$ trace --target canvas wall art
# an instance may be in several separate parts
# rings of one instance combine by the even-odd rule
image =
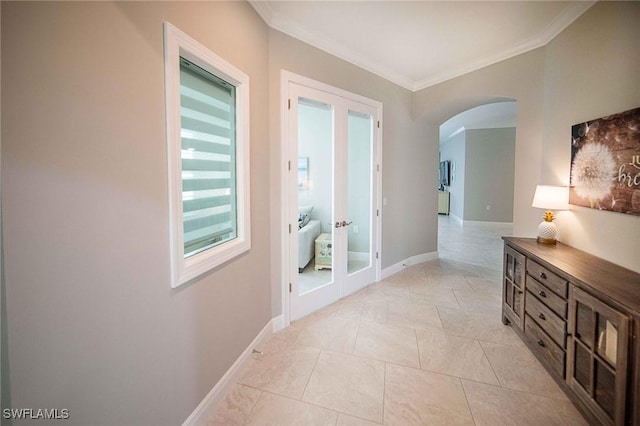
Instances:
[[[640,108],[631,110],[578,124],[572,126],[570,204],[604,210],[640,216]]]
[[[298,190],[309,190],[309,157],[298,157]]]

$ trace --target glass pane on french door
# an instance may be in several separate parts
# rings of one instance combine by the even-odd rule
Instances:
[[[301,295],[312,291],[334,282],[334,236],[333,231],[334,211],[334,109],[332,105],[300,97],[298,101],[298,272],[298,294]]]
[[[347,193],[347,251],[347,274],[353,274],[372,265],[372,196],[373,142],[373,119],[371,115],[349,110],[348,114]]]

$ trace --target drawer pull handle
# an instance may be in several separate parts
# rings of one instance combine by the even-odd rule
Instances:
[[[544,272],[540,272],[539,277],[541,279],[547,279],[547,277],[545,273]]]
[[[538,292],[539,296],[544,297],[546,297],[546,293],[543,291],[541,290]]]
[[[538,339],[537,342],[538,345],[542,347],[545,347],[545,344],[543,340],[542,339]]]
[[[542,320],[546,320],[546,318],[544,314],[542,313],[541,313],[537,316]]]

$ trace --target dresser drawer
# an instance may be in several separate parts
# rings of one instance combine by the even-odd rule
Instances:
[[[560,378],[564,379],[565,365],[565,353],[537,324],[529,315],[525,315],[525,328],[524,326],[525,335],[533,342],[535,347],[534,349],[548,369],[554,371]]]
[[[554,293],[531,277],[532,276],[526,276],[526,288],[548,307],[561,317],[565,319],[567,318],[567,301]]]
[[[567,297],[568,281],[562,278],[541,265],[527,258],[527,271],[530,276],[534,278],[561,297],[566,299]]]
[[[531,293],[527,290],[525,298],[525,311],[558,345],[564,349],[566,349],[566,329],[567,325],[564,319],[557,315],[540,301]]]

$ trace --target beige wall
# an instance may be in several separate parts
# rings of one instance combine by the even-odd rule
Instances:
[[[465,160],[466,154],[466,132],[460,132],[453,137],[440,143],[440,161],[451,161],[451,180],[448,188],[450,200],[450,214],[460,220],[464,220],[464,212],[466,172],[466,164]]]
[[[592,7],[585,15],[545,47],[545,69],[544,129],[542,142],[543,156],[541,172],[544,183],[565,184],[569,183],[570,167],[570,130],[572,125],[611,114],[640,107],[640,2],[601,2]],[[560,239],[569,244],[633,270],[640,272],[640,217],[571,206],[572,211],[560,213],[558,220]]]
[[[513,213],[515,128],[494,128],[492,129],[469,129],[465,131],[465,152],[464,215],[462,219],[472,221],[503,222],[509,223],[513,221]]]
[[[271,184],[272,252],[272,305],[274,316],[281,313],[281,278],[280,237],[283,233],[280,224],[281,210],[280,206],[281,188],[275,183],[281,180],[280,155],[280,73],[282,69],[379,101],[383,103],[383,119],[382,192],[388,203],[383,208],[382,237],[382,267],[385,268],[412,256],[437,251],[437,195],[438,127],[429,125],[424,119],[415,120],[411,115],[412,99],[411,92],[375,75],[275,30],[269,30],[269,52],[271,139]]]
[[[534,235],[539,221],[539,213],[530,207],[536,184],[539,180],[541,151],[544,54],[543,48],[530,52],[420,91],[414,94],[414,114],[419,117],[424,117],[438,125],[454,115],[470,108],[499,99],[510,98],[517,101],[516,146],[515,150],[514,205],[513,213],[514,231],[515,235]],[[437,134],[429,137],[437,138]]]
[[[513,215],[515,128],[491,128],[487,129],[468,129],[451,138],[440,141],[440,159],[451,161],[452,184],[447,188],[450,194],[450,214],[460,220],[469,221],[501,222],[513,223]]]
[[[2,168],[9,353],[12,405],[17,408],[69,408],[71,418],[66,424],[177,425],[185,420],[270,319],[269,240],[268,52],[268,28],[248,3],[195,2],[47,3],[2,3]],[[168,220],[162,21],[166,19],[247,73],[251,80],[251,164],[252,248],[246,255],[225,265],[191,285],[172,291],[169,284]]]
[[[4,249],[2,245],[2,223],[0,222],[0,408],[11,406],[10,395],[8,353],[7,338],[6,297],[5,293],[6,287],[4,269]],[[1,107],[0,110],[0,221],[2,216],[1,183],[2,185],[1,164],[2,157],[1,150]],[[1,18],[2,4],[0,1],[0,46],[1,44]],[[0,82],[1,80],[1,57],[0,59]],[[1,84],[0,86],[0,100],[1,98]]]

